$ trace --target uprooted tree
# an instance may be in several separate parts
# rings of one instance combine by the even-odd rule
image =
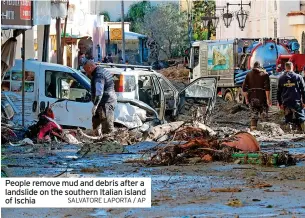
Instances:
[[[156,61],[159,60],[159,57],[162,52],[169,58],[181,56],[184,51],[187,47],[188,43],[187,24],[187,16],[185,12],[180,12],[177,4],[168,3],[166,4],[161,4],[155,7],[151,8],[145,15],[143,21],[139,24],[140,32],[148,36],[149,38],[149,42],[152,46],[151,53]]]

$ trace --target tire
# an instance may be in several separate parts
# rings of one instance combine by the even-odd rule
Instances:
[[[226,93],[224,97],[225,102],[226,101],[230,101],[230,102],[234,101],[233,93],[229,91],[227,92]]]
[[[239,88],[237,93],[236,96],[236,102],[241,104],[245,103],[245,97],[243,95],[242,90],[243,89]]]

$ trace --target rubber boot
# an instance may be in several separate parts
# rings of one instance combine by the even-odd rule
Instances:
[[[251,120],[251,122],[250,131],[254,131],[257,130],[257,120]]]
[[[305,133],[305,122],[302,122],[300,125],[302,133]]]
[[[101,127],[97,127],[99,128],[93,130],[94,136],[96,136],[102,138],[102,132]]]

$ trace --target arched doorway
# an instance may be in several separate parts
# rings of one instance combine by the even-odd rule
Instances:
[[[301,45],[302,49],[302,53],[305,54],[305,33],[303,30],[302,37],[302,43],[301,41],[302,45],[302,47]]]

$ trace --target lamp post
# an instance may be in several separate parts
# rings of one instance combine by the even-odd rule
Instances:
[[[229,6],[232,5],[236,5],[241,6],[240,10],[237,12],[236,13],[236,18],[238,22],[239,26],[242,32],[244,30],[246,22],[249,16],[249,12],[244,10],[243,7],[243,5],[247,5],[251,7],[251,2],[250,2],[247,4],[243,4],[241,0],[241,3],[237,4],[233,4],[227,3],[227,12],[223,14],[223,18],[225,26],[228,28],[230,25],[232,21],[233,17],[233,13],[230,13],[229,10]]]
[[[224,8],[220,7],[222,8],[216,8],[216,6],[215,5],[214,11],[214,15],[212,15],[209,13],[208,12],[208,16],[206,16],[202,17],[201,22],[202,20],[201,27],[203,28],[207,28],[208,30],[208,40],[210,39],[211,33],[211,27],[216,29],[218,25],[220,19],[217,15],[216,17],[216,11],[219,10],[225,11],[224,10]]]
[[[227,28],[229,27],[233,19],[233,13],[229,12],[229,3],[227,3],[227,10],[225,14],[224,12],[222,16],[224,23],[224,24],[226,27]]]

